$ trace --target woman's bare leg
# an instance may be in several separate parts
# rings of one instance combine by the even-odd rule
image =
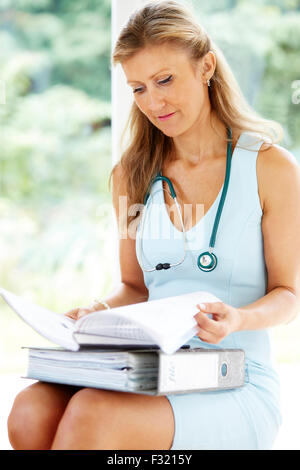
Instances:
[[[174,433],[174,418],[172,408],[167,398],[163,396],[158,397],[113,391],[84,388],[77,392],[70,400],[60,422],[53,442],[52,449],[108,449],[113,450],[170,449],[172,445]]]
[[[17,450],[43,450],[50,449],[54,437],[60,420],[70,399],[80,389],[76,387],[37,382],[21,391],[17,396],[14,401],[12,409],[8,418],[8,434],[10,442],[13,448]]]

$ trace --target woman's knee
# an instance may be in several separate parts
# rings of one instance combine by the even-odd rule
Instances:
[[[53,444],[53,449],[133,449],[136,444],[138,449],[150,449],[153,444],[156,449],[170,449],[174,433],[173,414],[169,404],[164,397],[147,397],[139,395],[104,390],[90,389],[86,388],[79,391],[70,399],[58,428]]]
[[[104,437],[111,434],[111,424],[114,414],[110,394],[115,393],[103,390],[84,388],[76,393],[71,399],[67,406],[64,414],[60,422],[53,442],[52,449],[78,449],[97,448],[103,444]],[[110,436],[110,443],[111,443],[114,436]]]
[[[37,437],[41,438],[41,422],[44,421],[44,416],[45,412],[43,404],[38,401],[34,400],[34,394],[32,394],[26,389],[20,392],[16,397],[14,401],[13,406],[9,415],[7,424],[8,430],[8,436],[11,444],[14,449],[34,449],[36,445]]]
[[[64,415],[64,421],[68,423],[70,429],[74,429],[74,425],[78,425],[81,423],[89,421],[97,420],[101,417],[104,418],[105,414],[109,414],[109,406],[106,395],[110,393],[104,390],[97,390],[89,388],[80,389],[76,394],[75,393],[69,402]]]
[[[65,390],[53,385],[53,386],[39,382],[21,391],[16,397],[9,415],[7,424],[8,430],[8,436],[11,444],[14,449],[45,449],[50,448],[58,423],[71,396],[69,391]]]

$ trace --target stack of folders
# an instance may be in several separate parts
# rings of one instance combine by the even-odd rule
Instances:
[[[109,310],[91,313],[76,321],[36,305],[26,299],[0,288],[0,293],[9,306],[27,323],[42,335],[60,347],[28,348],[28,378],[49,382],[154,395],[160,395],[235,388],[244,385],[245,356],[244,351],[237,349],[200,348],[188,349],[185,344],[196,334],[197,324],[194,316],[197,312],[196,304],[200,302],[219,301],[213,294],[202,291],[120,307]]]
[[[141,350],[123,351],[117,350],[81,349],[77,352],[58,349],[49,349],[29,348],[29,355],[27,377],[44,381],[87,387],[100,388],[154,395],[159,395],[233,388],[242,386],[244,382],[244,354],[243,350],[207,349],[182,349],[170,355],[158,350]]]

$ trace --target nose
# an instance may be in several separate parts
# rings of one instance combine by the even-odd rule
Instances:
[[[161,94],[159,90],[151,89],[153,90],[148,90],[147,97],[147,107],[150,112],[156,114],[163,110],[165,103],[164,97]]]

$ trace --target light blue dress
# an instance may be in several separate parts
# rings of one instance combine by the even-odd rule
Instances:
[[[144,273],[145,284],[149,291],[149,300],[187,293],[200,290],[209,291],[226,303],[235,307],[239,307],[252,303],[266,294],[267,278],[261,226],[262,214],[258,192],[256,168],[257,154],[263,142],[253,134],[242,132],[233,153],[229,186],[218,230],[214,252],[218,259],[217,267],[212,272],[202,272],[197,265],[197,258],[200,253],[207,250],[222,190],[213,204],[205,215],[196,225],[186,232],[188,243],[186,257],[183,263],[176,267],[165,270]],[[172,407],[175,419],[175,432],[172,449],[271,449],[281,423],[278,376],[272,365],[272,358],[268,331],[264,330],[235,332],[229,335],[217,345],[202,342],[196,335],[188,344],[192,347],[223,348],[242,348],[246,356],[245,384],[242,388],[223,391],[193,393],[167,396]],[[161,262],[175,263],[183,257],[183,237],[181,232],[175,228],[170,219],[165,205],[162,182],[158,181],[151,187],[151,198],[145,220],[142,241],[142,260],[145,268],[150,268]],[[140,264],[139,242],[141,228],[139,223],[137,230],[136,242],[137,256]]]

